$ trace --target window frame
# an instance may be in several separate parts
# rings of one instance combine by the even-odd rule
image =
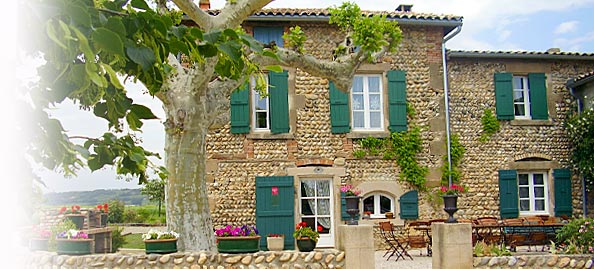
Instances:
[[[255,89],[256,82],[254,77],[250,77],[250,110],[252,111],[251,115],[252,127],[252,131],[257,132],[271,132],[270,111],[270,100],[268,96],[269,89],[270,85],[269,83],[270,81],[269,74],[265,72],[266,80],[266,92],[267,96],[266,96],[261,99],[266,99],[266,110],[258,110],[256,106],[258,102],[257,98],[261,97],[259,93]],[[258,120],[257,116],[258,112],[266,112],[266,128],[258,128],[257,126]]]
[[[548,173],[543,171],[518,171],[517,174],[518,198],[518,209],[519,215],[532,215],[549,214],[550,201],[549,186],[548,177],[549,179]],[[534,191],[535,187],[543,187],[544,197],[534,197]],[[535,174],[543,175],[543,185],[538,185],[534,184],[534,176]],[[525,187],[529,187],[528,198],[520,198],[520,189]],[[537,200],[542,200],[544,203],[544,210],[535,210],[535,204]],[[528,185],[520,185],[520,175],[528,175]],[[529,210],[522,210],[521,203],[524,199],[529,201]]]
[[[371,197],[373,197],[374,207],[372,214],[370,214],[370,218],[373,219],[384,219],[386,218],[384,213],[381,213],[381,206],[380,202],[382,196],[388,198],[390,201],[390,210],[387,212],[393,212],[394,214],[395,206],[395,198],[394,198],[387,194],[378,192],[372,192],[363,197],[362,202],[363,210],[365,213],[365,200]]]
[[[523,94],[524,100],[523,102],[516,102],[514,98],[512,98],[514,113],[514,119],[527,120],[532,119],[531,110],[530,90],[530,86],[529,79],[527,75],[512,75],[512,96],[515,96],[515,92],[520,92]],[[523,104],[524,108],[524,115],[517,115],[516,110],[516,105]],[[522,78],[522,84],[523,88],[516,88],[515,82],[517,78]]]
[[[384,131],[386,127],[385,122],[386,109],[385,106],[385,99],[384,95],[386,92],[382,74],[372,73],[363,73],[361,74],[357,74],[353,77],[353,81],[359,77],[363,79],[363,88],[361,93],[355,93],[352,87],[349,95],[350,107],[351,127],[353,132],[370,132]],[[370,94],[369,87],[369,77],[376,77],[379,81],[378,85],[379,87],[379,92],[374,92]],[[363,110],[354,110],[354,94],[363,95]],[[370,110],[370,96],[371,94],[379,96],[379,109],[375,110]],[[371,126],[371,112],[375,113],[380,112],[380,126],[372,128]],[[364,127],[357,127],[355,120],[355,112],[363,112],[364,116]]]

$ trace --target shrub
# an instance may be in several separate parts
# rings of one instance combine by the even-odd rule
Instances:
[[[108,222],[111,223],[123,223],[124,221],[124,214],[125,206],[123,201],[115,199],[108,202],[110,210],[109,209],[108,216]]]
[[[126,239],[124,235],[122,235],[123,228],[118,226],[115,226],[114,229],[111,234],[112,240],[112,252],[117,252],[125,243],[126,245]]]
[[[568,254],[594,254],[594,219],[590,218],[579,218],[571,221],[560,230],[557,235],[560,250]]]

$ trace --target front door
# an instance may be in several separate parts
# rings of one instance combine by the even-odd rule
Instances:
[[[295,226],[294,221],[294,188],[293,177],[289,176],[275,176],[273,177],[256,177],[256,225],[262,238],[260,244],[261,249],[266,249],[266,236],[269,234],[285,234],[285,239],[284,249],[294,249],[293,231]]]
[[[332,183],[332,179],[302,179],[300,183],[299,208],[300,216],[299,214],[300,221],[306,222],[309,227],[316,230],[319,225],[321,228],[320,237],[316,247],[334,247],[334,234],[335,230],[333,226],[333,210],[334,206],[332,202],[333,200]]]

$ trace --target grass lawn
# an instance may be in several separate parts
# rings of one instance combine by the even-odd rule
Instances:
[[[123,248],[142,249],[146,248],[145,247],[144,243],[141,237],[143,235],[141,234],[130,234],[125,236],[126,243],[121,247]]]

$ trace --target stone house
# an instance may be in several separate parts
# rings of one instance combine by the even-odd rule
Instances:
[[[394,12],[373,12],[399,22],[404,36],[397,52],[386,56],[379,63],[363,65],[356,74],[350,95],[337,91],[330,82],[288,66],[283,67],[284,73],[268,73],[269,96],[262,98],[253,90],[236,91],[231,98],[231,120],[228,125],[209,134],[207,146],[207,173],[209,197],[214,226],[256,224],[263,235],[270,233],[284,233],[287,247],[293,246],[292,232],[296,223],[304,221],[310,226],[323,226],[318,247],[337,247],[337,228],[346,217],[339,189],[342,184],[351,184],[361,190],[362,208],[370,213],[370,219],[360,221],[369,225],[384,219],[387,212],[393,212],[395,224],[404,224],[406,219],[445,218],[445,214],[426,192],[418,190],[400,178],[400,169],[395,160],[386,160],[379,156],[356,158],[352,152],[361,148],[360,140],[368,137],[385,138],[392,132],[406,132],[413,125],[421,128],[422,150],[416,157],[420,165],[428,168],[426,187],[439,186],[446,147],[446,125],[444,91],[444,43],[461,29],[462,18],[457,16],[414,13],[400,6]],[[581,185],[567,174],[568,142],[563,133],[563,119],[572,99],[564,81],[594,68],[594,54],[564,53],[504,53],[451,51],[447,63],[450,95],[451,131],[459,136],[466,151],[460,165],[463,177],[461,183],[469,187],[469,192],[460,198],[458,217],[471,218],[483,216],[512,216],[503,211],[514,206],[518,214],[582,214]],[[283,46],[282,34],[298,24],[309,38],[304,49],[318,58],[331,59],[335,46],[343,40],[336,27],[328,24],[329,12],[324,9],[263,9],[244,22],[244,28],[261,42]],[[532,102],[522,103],[529,113],[522,119],[515,117],[513,99],[505,107],[497,97],[500,83],[511,96],[517,79],[531,88],[538,87],[539,92]],[[498,112],[511,108],[500,121],[502,128],[484,143],[478,139],[482,131],[480,118],[485,107]],[[516,189],[515,204],[500,206],[500,189],[509,194]],[[529,197],[518,197],[517,188],[523,192],[527,187]],[[525,176],[530,183],[540,180],[541,185],[525,184]],[[542,187],[546,193],[543,198],[536,194]],[[528,109],[531,104],[541,109]],[[538,115],[530,116],[533,111],[540,111]],[[522,92],[532,98],[532,92]],[[498,83],[500,76],[506,82]]]

